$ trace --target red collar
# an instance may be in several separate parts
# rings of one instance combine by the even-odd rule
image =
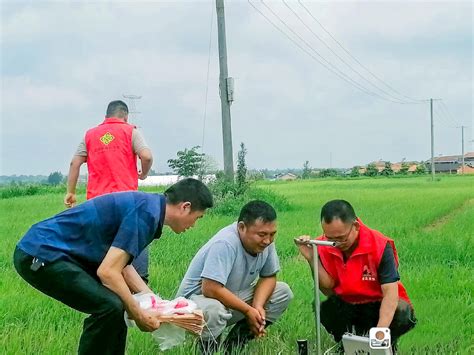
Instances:
[[[115,117],[106,117],[103,122],[102,124],[107,124],[114,123],[123,124],[128,123],[123,120],[123,119]]]

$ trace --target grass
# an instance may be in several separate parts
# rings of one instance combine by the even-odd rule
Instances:
[[[418,327],[400,339],[400,354],[469,354],[473,352],[473,298],[474,284],[472,264],[474,245],[474,177],[447,177],[431,182],[426,177],[399,179],[317,180],[286,182],[259,182],[260,188],[285,197],[292,207],[279,212],[279,230],[276,243],[282,267],[279,279],[288,283],[294,291],[295,299],[281,320],[269,329],[269,336],[250,345],[248,349],[250,354],[296,354],[296,339],[305,338],[313,340],[315,332],[311,305],[313,297],[313,284],[309,269],[298,254],[292,242],[293,237],[303,234],[315,235],[321,232],[317,217],[321,206],[330,199],[341,198],[350,201],[363,221],[371,227],[382,231],[394,239],[399,253],[401,277],[413,302],[418,320]],[[0,250],[0,330],[0,352],[7,354],[62,354],[75,352],[81,330],[83,315],[43,295],[25,283],[14,271],[11,259],[15,244],[32,224],[62,210],[63,193],[53,193],[0,200],[0,236],[3,246]],[[235,217],[228,215],[211,214],[198,222],[198,226],[184,235],[176,236],[167,230],[161,239],[153,244],[151,251],[151,287],[165,297],[173,297],[189,262],[198,249],[218,230],[233,221]],[[129,333],[127,350],[129,354],[146,354],[159,352],[150,335],[132,329]],[[192,344],[189,340],[185,345],[167,352],[171,354],[192,354]],[[323,329],[323,348],[329,348],[334,343]]]

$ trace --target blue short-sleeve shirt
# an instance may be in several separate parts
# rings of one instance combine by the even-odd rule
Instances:
[[[23,238],[18,242],[18,247],[27,253],[45,262],[52,262],[58,260],[70,260],[92,269],[97,269],[111,246],[119,248],[131,255],[130,263],[152,240],[161,236],[166,205],[164,195],[133,191],[113,193],[96,197],[73,208],[64,211],[50,218],[33,225]]]

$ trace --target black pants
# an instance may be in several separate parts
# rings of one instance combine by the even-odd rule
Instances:
[[[370,328],[377,326],[381,302],[375,302],[363,304],[353,304],[347,303],[336,296],[330,296],[327,300],[321,303],[321,322],[328,332],[333,335],[336,342],[342,341],[342,335],[346,332],[351,332],[354,326],[356,335],[364,335],[369,333]],[[412,306],[403,300],[400,300],[390,327],[392,344],[396,343],[399,337],[407,332],[415,326],[416,320]]]
[[[124,320],[124,307],[119,297],[113,292],[104,286],[95,275],[90,274],[78,265],[72,262],[64,261],[57,261],[41,267],[36,271],[31,270],[32,257],[17,247],[14,253],[14,265],[21,277],[38,290],[78,311],[91,315],[84,320],[83,330],[80,340],[78,354],[124,354],[126,342],[127,330]]]

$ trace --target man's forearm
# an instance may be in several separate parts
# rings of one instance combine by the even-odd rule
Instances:
[[[153,156],[150,149],[146,148],[144,148],[144,149],[140,151],[138,155],[141,162],[141,176],[147,176],[147,175],[150,170],[152,166],[153,160]]]
[[[131,291],[134,293],[144,292],[148,292],[153,293],[153,292],[143,280],[139,275],[136,270],[132,265],[129,265],[123,269],[122,274],[126,283]]]
[[[153,159],[148,159],[150,160],[141,160],[142,175],[147,176],[149,172],[153,162]]]
[[[398,299],[399,301],[398,292],[398,286],[395,282],[394,284],[388,284],[382,285],[383,298],[381,304],[379,312],[379,318],[377,326],[380,327],[389,327],[393,319],[394,314],[398,305]]]
[[[250,306],[245,302],[241,299],[235,295],[229,290],[223,286],[219,285],[214,287],[203,290],[203,295],[206,297],[213,298],[217,300],[227,307],[238,311],[244,314],[249,310]]]
[[[118,295],[120,299],[121,299],[125,309],[131,318],[135,319],[140,313],[140,309],[139,305],[133,297],[127,284],[122,274],[114,270],[106,273],[102,273],[98,275],[103,285]]]
[[[68,176],[67,185],[67,192],[70,193],[74,193],[74,195],[76,191],[76,187],[78,179],[80,168],[76,166],[71,163],[71,164]]]
[[[86,157],[78,156],[74,156],[70,164],[70,167],[68,175],[67,188],[67,192],[76,194],[75,193],[81,165],[86,161]]]
[[[335,287],[335,283],[331,276],[330,276],[324,268],[320,260],[318,260],[318,271],[319,287],[322,292],[326,295]],[[312,261],[308,261],[309,264],[312,272],[314,275],[314,270],[313,263]]]
[[[252,302],[254,307],[261,307],[263,308],[274,291],[276,284],[276,275],[271,277],[266,277],[260,278],[256,285],[255,290],[254,297]]]

